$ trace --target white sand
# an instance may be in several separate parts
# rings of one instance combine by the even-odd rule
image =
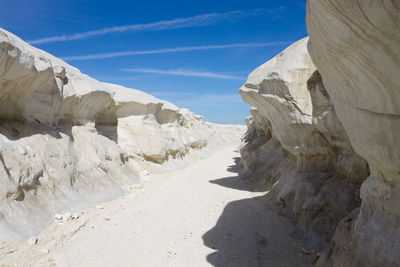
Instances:
[[[62,223],[55,223],[39,236],[37,244],[33,245],[26,243],[0,244],[0,260],[2,264],[16,266],[208,266],[309,266],[308,256],[302,252],[300,242],[289,235],[294,230],[287,219],[266,208],[260,200],[265,193],[248,192],[246,185],[236,174],[234,159],[240,155],[232,148],[220,151],[206,159],[198,161],[181,170],[165,174],[152,175],[148,177],[150,181],[144,183],[143,189],[132,189],[129,195],[101,205],[105,208],[92,208],[79,212],[79,219],[71,219]]]

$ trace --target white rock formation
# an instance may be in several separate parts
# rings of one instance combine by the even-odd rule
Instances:
[[[360,212],[356,212],[342,223],[328,249],[321,259],[321,266],[333,265],[340,266],[400,266],[400,107],[400,1],[370,0],[361,1],[353,0],[309,0],[307,8],[307,25],[310,38],[309,50],[313,60],[322,76],[327,89],[336,108],[338,116],[344,127],[356,152],[368,161],[371,173],[361,187],[361,196],[362,202]]]
[[[298,220],[301,229],[310,245],[317,249],[323,248],[331,238],[339,221],[359,205],[358,198],[358,190],[360,183],[368,174],[367,163],[353,152],[345,131],[336,116],[335,109],[325,89],[320,76],[307,51],[307,37],[294,44],[250,74],[247,81],[239,91],[245,101],[253,106],[251,110],[252,117],[248,119],[248,132],[245,145],[241,151],[246,177],[256,182],[258,186],[272,190],[267,196],[281,204],[283,209]]]
[[[124,185],[138,182],[138,174],[144,170],[156,169],[160,171],[164,165],[170,166],[174,159],[181,158],[190,152],[209,146],[218,147],[239,141],[244,128],[237,126],[225,126],[203,122],[201,117],[140,91],[97,81],[82,73],[77,69],[43,51],[30,46],[14,35],[0,28],[0,224],[1,240],[17,236],[28,237],[36,234],[42,227],[51,222],[54,214],[62,212],[72,207],[77,208],[108,199],[120,194]]]
[[[310,36],[307,53],[307,38],[299,41],[254,71],[240,91],[245,101],[252,105],[252,117],[247,120],[248,128],[245,145],[241,151],[246,178],[257,181],[257,185],[272,190],[267,196],[283,203],[284,209],[297,219],[306,242],[314,248],[323,249],[318,266],[400,266],[400,120],[400,5],[395,1],[309,0],[307,8],[307,25]]]

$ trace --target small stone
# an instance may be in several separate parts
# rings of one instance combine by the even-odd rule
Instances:
[[[71,217],[72,219],[72,213],[70,212],[66,212],[64,215],[63,219],[66,220],[70,219]]]
[[[71,217],[73,219],[78,219],[79,218],[79,214],[77,213],[73,213]]]
[[[136,189],[142,189],[143,187],[143,185],[141,184],[137,184],[133,185],[133,188]]]
[[[110,218],[106,217],[105,219],[106,221],[110,221]]]
[[[169,257],[177,254],[177,253],[172,251],[168,251],[167,256]]]
[[[37,244],[38,240],[36,237],[30,237],[27,242],[29,243],[27,244],[33,245]]]
[[[63,215],[59,214],[55,214],[54,218],[57,220],[61,221],[63,219]]]
[[[104,206],[100,205],[98,205],[94,208],[99,209],[104,209]]]

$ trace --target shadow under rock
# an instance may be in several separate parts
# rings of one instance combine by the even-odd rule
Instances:
[[[232,176],[220,178],[214,180],[210,180],[209,182],[215,184],[225,187],[243,191],[256,192],[265,192],[266,190],[245,180],[239,175],[237,176]]]
[[[265,192],[266,190],[262,187],[261,187],[247,179],[243,173],[243,167],[240,161],[240,157],[235,157],[234,160],[234,165],[229,166],[227,169],[230,172],[235,173],[238,175],[236,176],[232,176],[220,178],[213,180],[208,181],[213,184],[216,184],[225,187],[239,190],[243,191],[256,192]]]
[[[281,216],[266,206],[264,196],[230,202],[225,208],[216,225],[202,236],[204,244],[217,251],[207,255],[207,260],[212,266],[231,267],[288,266],[311,266],[309,256],[303,253],[300,248],[301,241],[290,235],[294,229],[289,219]]]
[[[0,134],[5,136],[7,139],[15,141],[24,138],[29,137],[35,135],[49,135],[57,139],[62,138],[61,133],[71,136],[71,126],[65,125],[59,128],[50,127],[43,124],[38,120],[30,122],[16,121],[6,121],[0,119]]]
[[[309,256],[305,254],[299,249],[301,241],[290,234],[294,232],[294,227],[289,219],[280,215],[270,207],[265,196],[250,198],[231,202],[225,207],[215,226],[202,236],[204,244],[208,247],[217,250],[207,256],[207,261],[214,266],[231,267],[274,266],[311,266]],[[221,178],[210,181],[211,183],[226,187],[244,191],[256,192],[240,175],[241,169],[240,158],[234,158],[236,164],[228,167],[228,171],[239,174],[237,176]]]

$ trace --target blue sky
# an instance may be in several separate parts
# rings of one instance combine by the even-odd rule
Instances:
[[[198,114],[204,115],[207,121],[223,123],[244,123],[244,118],[249,115],[249,106],[242,101],[237,91],[244,82],[251,71],[277,54],[291,43],[306,36],[305,17],[305,8],[306,0],[264,1],[243,1],[121,1],[65,0],[61,1],[49,0],[1,0],[2,12],[0,19],[0,27],[12,32],[31,44],[65,60],[85,73],[101,81],[115,83],[145,91],[159,98],[168,100],[181,107],[186,107]]]

